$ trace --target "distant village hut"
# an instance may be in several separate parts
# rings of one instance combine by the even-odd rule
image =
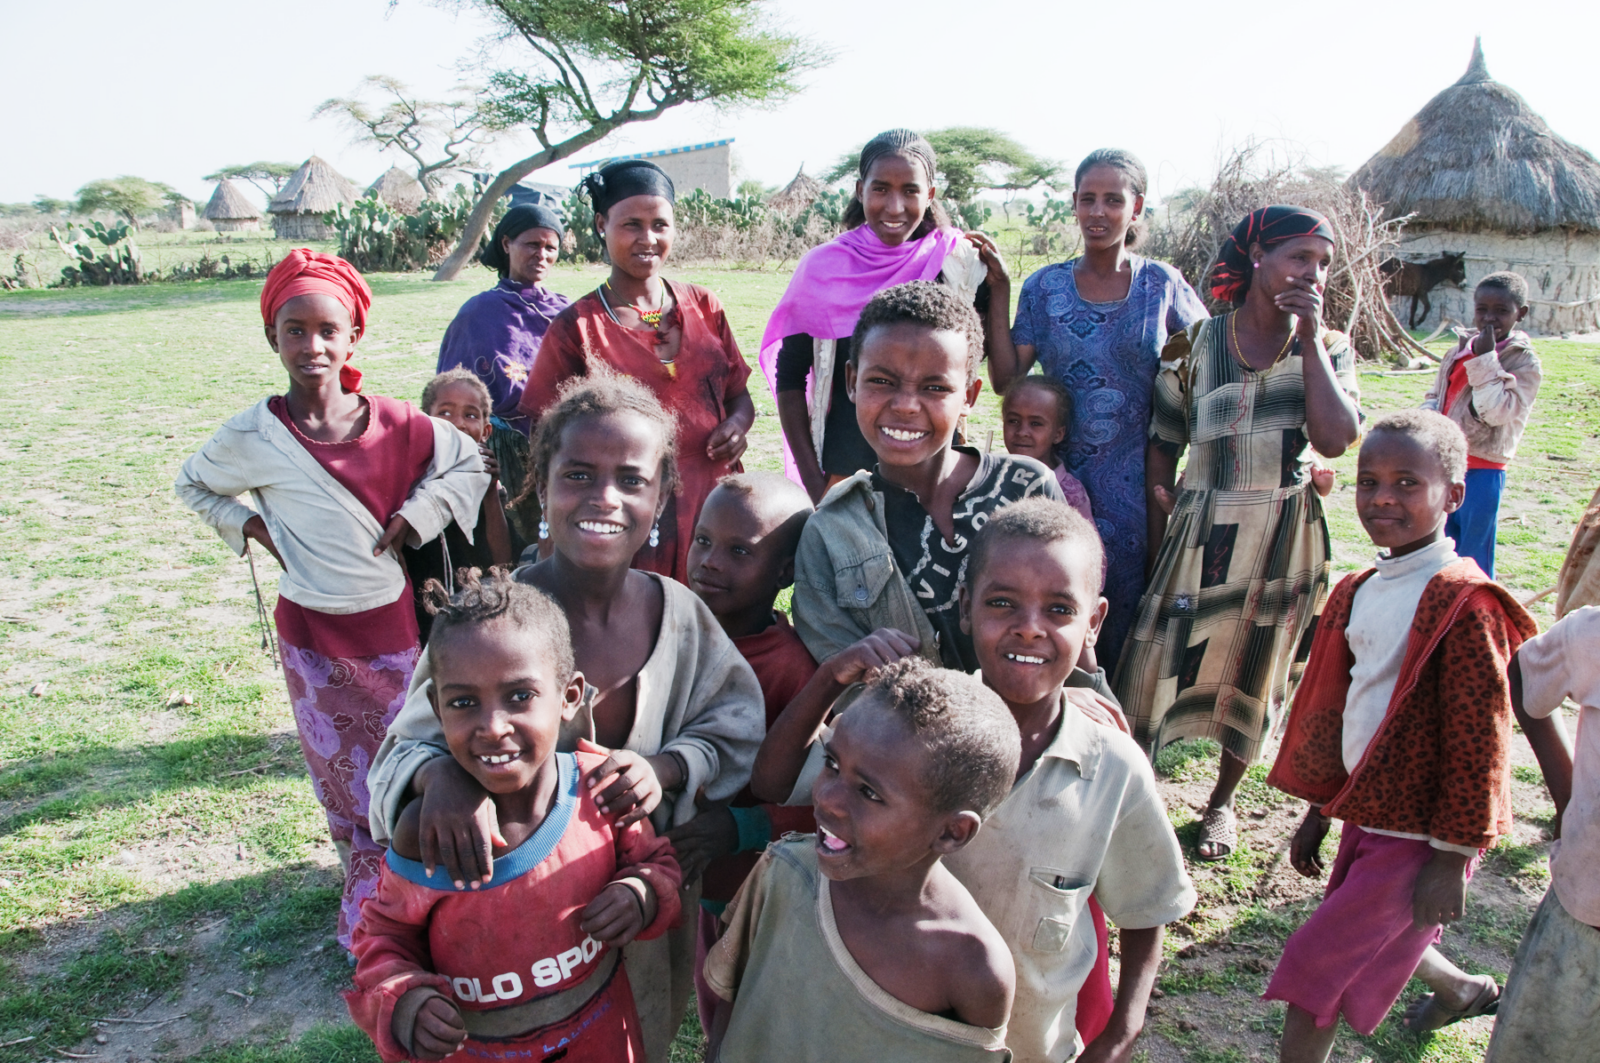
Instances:
[[[324,240],[332,237],[333,231],[323,222],[323,215],[342,203],[347,206],[354,205],[360,194],[356,186],[319,157],[313,155],[294,173],[267,207],[277,239],[302,240]]]
[[[366,189],[367,197],[376,197],[393,209],[409,214],[417,213],[427,196],[425,188],[413,175],[394,166],[393,165]]]
[[[1471,324],[1473,288],[1484,275],[1504,269],[1520,273],[1529,281],[1531,305],[1524,327],[1536,336],[1600,330],[1600,164],[1592,154],[1556,135],[1515,91],[1490,79],[1479,40],[1465,75],[1432,99],[1384,148],[1360,167],[1349,180],[1385,205],[1389,216],[1416,214],[1402,235],[1401,258],[1421,263],[1450,254],[1465,254],[1466,283],[1460,290],[1440,286],[1431,295],[1432,311],[1419,327],[1431,331],[1443,321]],[[1410,299],[1399,295],[1392,300],[1396,314],[1404,321]]]
[[[610,163],[630,159],[646,159],[660,168],[671,178],[677,195],[681,196],[695,189],[702,189],[714,198],[731,198],[733,187],[731,146],[733,138],[636,154],[616,156],[572,164],[568,168],[587,171],[600,168]]]
[[[219,182],[203,213],[204,218],[218,231],[258,231],[261,227],[261,212],[233,180],[225,178]]]
[[[805,210],[823,194],[824,188],[820,183],[805,173],[802,166],[788,185],[767,199],[766,206],[777,213],[791,216],[799,214]]]

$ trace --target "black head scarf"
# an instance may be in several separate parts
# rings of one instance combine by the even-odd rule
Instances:
[[[675,204],[675,190],[672,180],[656,165],[641,159],[629,159],[611,163],[584,177],[581,186],[588,194],[596,214],[604,214],[616,203],[634,196],[659,196]]]
[[[1275,205],[1256,210],[1239,223],[1223,244],[1220,256],[1213,268],[1211,292],[1214,297],[1237,306],[1243,304],[1251,283],[1253,270],[1248,250],[1253,243],[1266,250],[1291,239],[1304,236],[1318,236],[1336,243],[1335,233],[1328,219],[1317,211],[1299,206]]]
[[[502,277],[509,276],[510,258],[504,245],[529,229],[540,228],[552,230],[559,236],[565,231],[561,218],[552,210],[541,205],[524,204],[512,208],[504,215],[494,230],[489,245],[480,255],[480,260],[487,266],[496,269]]]

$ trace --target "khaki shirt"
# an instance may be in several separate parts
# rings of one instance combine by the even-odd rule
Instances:
[[[1091,721],[1067,702],[1058,734],[967,846],[943,861],[969,890],[1012,949],[1017,971],[1017,993],[1006,1041],[1019,1063],[1062,1063],[1083,1050],[1075,1029],[1076,998],[1094,964],[1098,947],[1087,902],[1092,892],[1111,921],[1126,929],[1153,928],[1183,917],[1197,900],[1148,760],[1130,737]],[[1075,672],[1076,685],[1087,685],[1087,676]]]

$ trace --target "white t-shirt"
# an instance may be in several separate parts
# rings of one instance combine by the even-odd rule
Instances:
[[[1589,606],[1570,613],[1544,633],[1522,644],[1518,657],[1522,678],[1523,709],[1534,718],[1548,718],[1568,696],[1581,706],[1574,748],[1571,798],[1563,816],[1562,837],[1552,847],[1551,863],[1553,886],[1562,905],[1573,918],[1592,926],[1600,926],[1600,795],[1600,651],[1600,607]]]

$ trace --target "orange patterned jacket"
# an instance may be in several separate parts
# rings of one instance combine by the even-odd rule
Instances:
[[[1332,592],[1320,621],[1269,783],[1285,792],[1323,806],[1323,814],[1370,828],[1425,835],[1450,844],[1486,848],[1511,828],[1510,759],[1513,720],[1505,669],[1521,642],[1537,633],[1537,624],[1504,588],[1487,578],[1472,559],[1462,559],[1442,569],[1426,587],[1418,605],[1400,675],[1384,719],[1353,774],[1345,771],[1342,755],[1342,723],[1354,659],[1345,636],[1355,592],[1376,569],[1348,575]]]

